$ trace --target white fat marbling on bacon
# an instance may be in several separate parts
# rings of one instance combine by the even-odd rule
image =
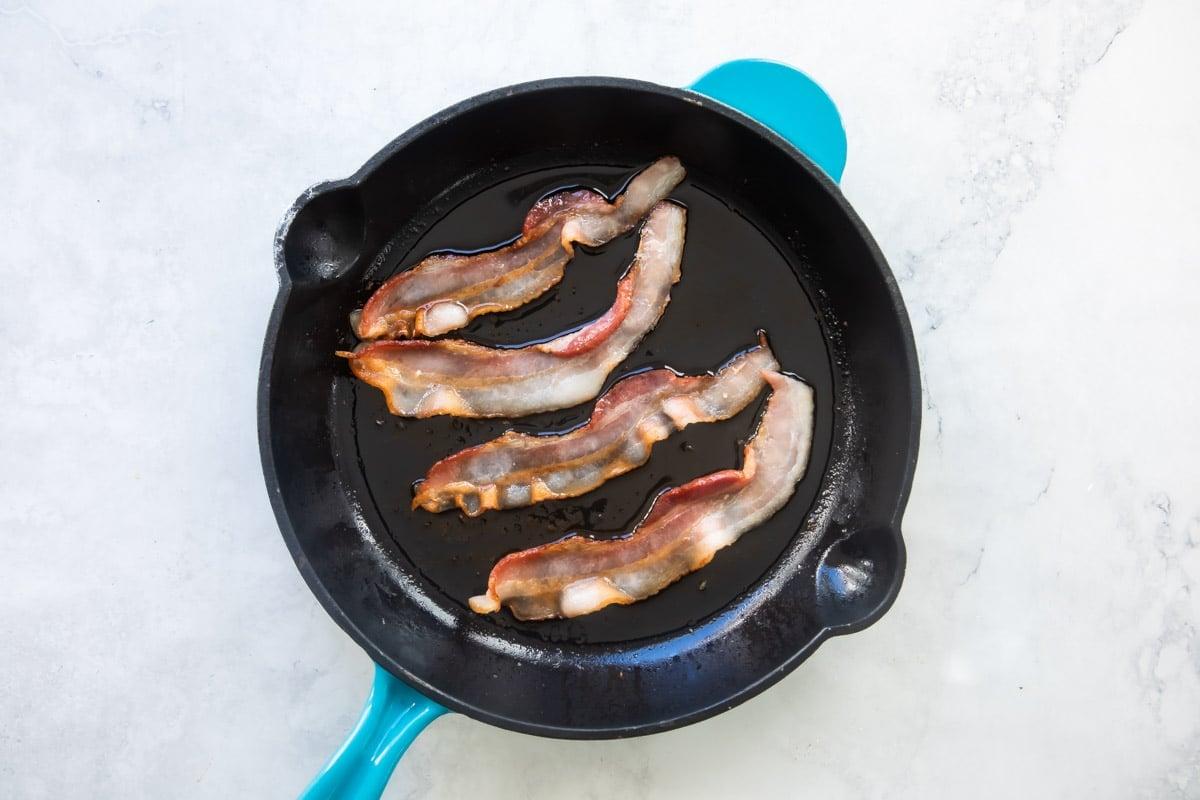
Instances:
[[[495,612],[504,604],[520,619],[531,620],[581,616],[613,604],[629,604],[652,595],[708,563],[719,550],[734,543],[743,534],[774,515],[788,501],[807,467],[812,443],[814,405],[812,388],[799,380],[773,371],[763,374],[774,389],[755,436],[745,447],[743,468],[709,474],[660,495],[642,520],[627,537],[600,541],[578,535],[506,556],[492,569],[486,594],[471,598],[470,607],[481,614]]]
[[[470,313],[466,306],[457,301],[442,301],[429,304],[418,310],[416,318],[417,322],[417,329],[426,335],[433,336],[439,335],[465,326],[470,321]]]
[[[728,419],[742,410],[759,395],[765,384],[762,372],[779,368],[763,336],[760,344],[733,358],[715,374],[686,377],[664,368],[633,375],[614,384],[597,403],[588,424],[560,436],[528,435],[510,431],[492,441],[461,451],[435,464],[418,487],[413,505],[435,513],[456,507],[472,517],[486,510],[520,507],[535,502],[531,486],[539,480],[553,499],[579,496],[647,462],[653,445],[690,424]]]
[[[470,417],[516,417],[573,406],[596,397],[608,375],[658,322],[670,299],[671,286],[679,280],[687,213],[678,205],[662,201],[651,211],[643,227],[639,247],[633,263],[619,283],[615,303],[604,315],[578,330],[548,342],[510,349],[490,348],[459,340],[381,341],[361,344],[353,353],[343,353],[356,376],[384,392],[390,412],[403,416],[427,417],[442,414]]]
[[[439,335],[462,327],[478,315],[510,310],[530,302],[558,283],[574,253],[574,243],[597,247],[632,229],[656,203],[666,198],[686,173],[675,157],[663,157],[634,177],[624,192],[611,202],[592,190],[572,190],[556,193],[538,202],[526,216],[521,237],[505,247],[468,255],[434,254],[384,283],[361,309],[350,316],[356,335],[365,340]]]

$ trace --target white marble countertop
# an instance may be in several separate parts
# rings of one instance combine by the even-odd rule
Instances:
[[[811,72],[840,104],[851,146],[843,188],[887,252],[913,317],[927,394],[921,456],[907,520],[908,576],[895,608],[866,633],[832,641],[774,689],[704,724],[641,740],[577,743],[515,735],[456,716],[438,720],[408,752],[388,797],[1200,798],[1200,357],[1199,191],[1200,7],[1190,1],[804,4],[664,3],[535,4],[483,12],[466,3],[285,5],[0,1],[0,267],[0,796],[18,798],[294,797],[354,722],[371,675],[367,657],[328,619],[302,583],[277,532],[259,472],[254,403],[260,341],[275,292],[271,239],[283,211],[309,183],[349,174],[388,140],[441,106],[494,86],[561,74],[613,74],[682,85],[721,60],[752,55],[783,60]]]

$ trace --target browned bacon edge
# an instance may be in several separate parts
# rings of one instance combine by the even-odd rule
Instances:
[[[647,194],[661,199],[683,178],[683,169],[676,158],[668,156],[659,159],[634,177],[625,191],[612,200],[591,189],[565,190],[543,198],[529,210],[523,222],[521,235],[509,244],[468,256],[446,253],[435,253],[387,280],[375,291],[361,309],[351,314],[351,324],[359,339],[401,338],[444,333],[459,327],[480,314],[510,310],[535,299],[560,281],[562,268],[574,257],[574,242],[598,246],[636,222],[611,227],[597,240],[595,228],[565,224],[572,218],[591,212],[602,216],[619,214],[633,192],[640,196],[632,202],[643,202]],[[485,261],[497,262],[498,272],[467,281],[457,288],[397,312],[388,307],[402,286],[423,279],[437,281],[431,270],[452,269],[458,272],[481,267]],[[455,321],[433,322],[426,317],[429,309],[450,307],[472,287],[508,285],[514,281],[525,280],[544,265],[556,261],[559,274],[544,273],[541,280],[530,283],[526,293],[503,302],[485,302],[468,307],[458,304]],[[529,247],[545,236],[558,236],[561,240],[556,248],[547,249],[529,260],[503,267],[504,260]],[[651,186],[637,184],[640,177]],[[652,190],[656,177],[660,183]],[[446,262],[460,262],[452,266]]]

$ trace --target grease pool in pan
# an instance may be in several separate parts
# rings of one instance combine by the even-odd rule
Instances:
[[[757,581],[785,550],[815,499],[829,452],[833,407],[829,356],[817,314],[787,259],[753,223],[689,178],[671,196],[690,212],[681,279],[658,326],[610,377],[605,387],[633,371],[664,365],[689,374],[714,368],[755,341],[755,330],[764,328],[784,369],[805,378],[816,391],[817,413],[811,464],[791,500],[777,515],[719,553],[710,564],[649,599],[631,606],[615,606],[575,620],[522,623],[503,610],[489,619],[551,641],[608,642],[652,636],[684,628],[721,609]],[[488,513],[471,520],[456,512],[436,514],[410,509],[413,483],[437,460],[464,447],[481,443],[511,427],[526,432],[564,431],[587,420],[593,404],[514,420],[406,419],[390,416],[379,391],[356,382],[354,407],[359,458],[372,499],[393,540],[431,583],[465,608],[467,599],[485,588],[490,567],[505,554],[586,529],[606,537],[630,530],[660,490],[714,471],[740,465],[741,443],[752,434],[762,400],[725,423],[691,426],[657,445],[649,463],[579,498],[544,503],[532,508]],[[585,185],[612,193],[635,171],[611,167],[572,167],[538,171],[506,180],[460,203],[428,229],[406,252],[393,253],[376,276],[380,281],[437,249],[487,247],[515,235],[527,209],[543,195],[565,186]],[[486,345],[508,345],[546,338],[598,316],[612,303],[618,278],[630,261],[637,243],[637,230],[596,252],[579,250],[560,285],[528,306],[506,314],[482,316],[458,334]]]

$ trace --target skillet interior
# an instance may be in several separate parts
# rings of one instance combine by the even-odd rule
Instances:
[[[332,614],[376,659],[452,708],[505,727],[562,737],[627,735],[672,727],[724,709],[786,673],[831,629],[862,627],[884,610],[898,588],[904,555],[897,525],[915,459],[916,371],[906,319],[883,260],[834,186],[774,136],[735,114],[697,103],[693,95],[634,82],[589,79],[529,85],[469,101],[407,133],[349,181],[320,188],[281,231],[279,257],[284,285],[267,340],[260,407],[265,468],[283,531],[307,580]],[[680,155],[690,179],[675,195],[689,206],[689,234],[682,279],[660,326],[612,377],[662,362],[686,371],[707,370],[752,341],[755,326],[765,326],[784,365],[818,388],[818,435],[809,474],[786,509],[699,572],[646,603],[564,623],[521,625],[509,617],[481,618],[464,609],[465,596],[481,589],[492,561],[504,552],[557,537],[580,525],[613,532],[636,520],[654,490],[737,462],[737,439],[752,431],[755,407],[723,425],[696,426],[657,446],[651,464],[579,500],[472,520],[408,511],[409,485],[437,457],[502,431],[506,422],[399,421],[387,415],[376,390],[357,386],[331,352],[352,342],[345,319],[376,283],[436,247],[488,245],[513,234],[530,202],[546,190],[580,182],[612,189],[631,169],[667,152]],[[636,242],[635,235],[573,262],[561,287],[529,309],[476,321],[466,334],[480,341],[509,343],[553,334],[603,310]],[[533,426],[562,428],[587,418],[588,406],[520,421]]]
[[[504,611],[493,620],[547,641],[600,642],[625,641],[682,630],[721,609],[756,582],[782,554],[817,495],[832,430],[832,382],[828,355],[815,312],[788,263],[755,225],[690,180],[672,195],[689,208],[689,229],[681,282],[672,290],[672,301],[658,326],[611,376],[608,385],[632,371],[665,365],[690,373],[703,373],[754,342],[756,327],[766,328],[780,362],[815,386],[820,410],[810,474],[784,510],[675,587],[627,608],[612,607],[574,620],[522,623]],[[661,489],[737,464],[742,452],[738,441],[752,434],[759,402],[725,424],[697,425],[655,447],[650,463],[582,497],[471,518],[455,513],[432,514],[410,508],[411,484],[438,458],[488,440],[511,427],[534,433],[572,428],[588,419],[592,404],[518,420],[405,419],[389,416],[380,391],[354,381],[334,427],[356,435],[343,452],[355,452],[374,506],[392,541],[431,583],[464,608],[469,597],[484,590],[491,565],[508,552],[551,541],[580,528],[606,535],[629,531]],[[513,177],[463,201],[415,242],[397,242],[380,264],[382,276],[407,267],[435,248],[493,243],[519,228],[526,209],[539,197],[564,185],[620,186],[627,169],[572,166]],[[617,280],[632,258],[638,235],[634,232],[594,254],[578,254],[557,291],[524,309],[477,319],[463,334],[474,341],[500,345],[546,338],[601,314],[613,300]]]

